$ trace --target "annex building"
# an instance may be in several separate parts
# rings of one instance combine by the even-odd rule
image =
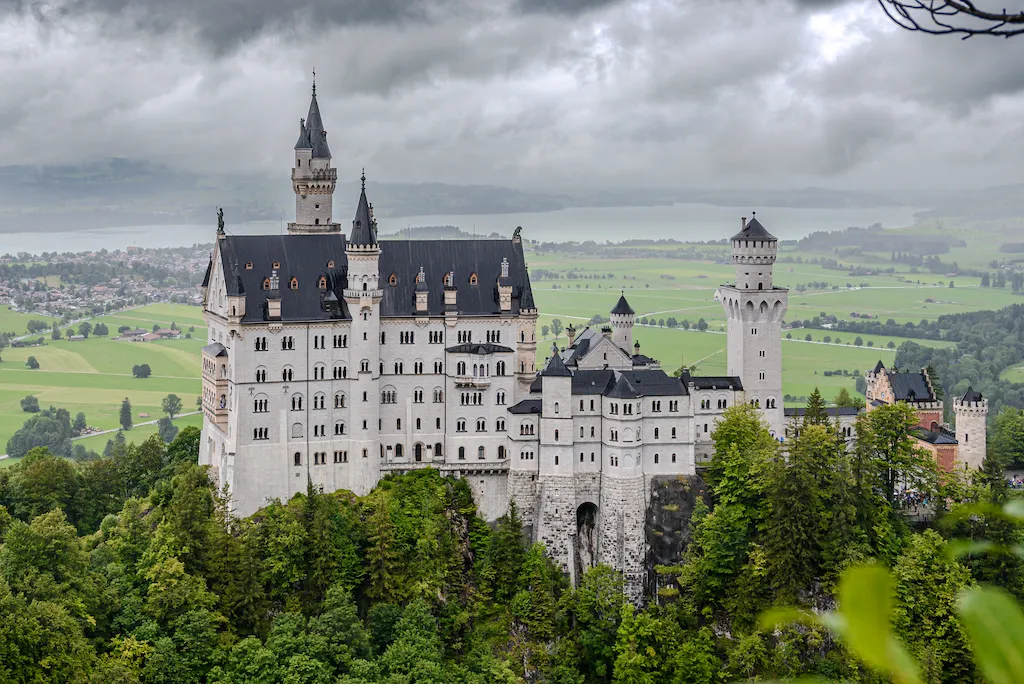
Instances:
[[[573,577],[597,561],[622,570],[633,593],[640,593],[646,571],[646,514],[653,478],[696,474],[697,463],[710,457],[713,426],[727,408],[743,400],[760,408],[773,434],[784,439],[781,339],[789,292],[772,281],[778,241],[753,217],[731,239],[736,281],[716,293],[728,318],[728,377],[670,376],[634,340],[635,313],[623,294],[613,305],[608,326],[569,331],[566,349],[553,349],[543,369],[536,368],[538,316],[518,228],[511,239],[433,240],[378,240],[377,222],[363,182],[349,230],[343,233],[332,202],[337,178],[314,88],[307,117],[300,122],[291,176],[297,209],[285,235],[229,235],[221,221],[203,288],[204,316],[210,331],[202,356],[204,422],[199,460],[230,493],[235,513],[248,516],[273,499],[286,500],[312,483],[328,492],[344,488],[363,495],[388,473],[431,467],[470,483],[482,516],[491,521],[504,514],[513,498],[533,535]]]

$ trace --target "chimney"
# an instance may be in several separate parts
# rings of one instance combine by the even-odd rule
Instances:
[[[612,333],[612,329],[610,326],[606,325],[601,329],[602,335],[606,338],[611,338]]]
[[[741,217],[741,232],[745,229],[747,221],[747,219],[744,215],[744,217]]]
[[[577,332],[573,325],[571,323],[566,330],[567,338],[568,340],[567,347],[571,348],[574,342]]]

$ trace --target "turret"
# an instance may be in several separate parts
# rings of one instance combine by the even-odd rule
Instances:
[[[969,387],[963,396],[954,398],[953,407],[955,418],[955,432],[958,445],[957,464],[964,463],[971,469],[977,469],[981,468],[986,455],[987,445],[986,422],[988,410],[988,401],[982,394]]]
[[[610,313],[610,326],[612,330],[612,341],[628,354],[633,344],[633,328],[635,321],[635,313],[626,300],[623,292],[615,306]]]
[[[748,221],[744,216],[741,220],[741,230],[731,238],[732,246],[732,259],[736,272],[736,288],[743,290],[771,290],[773,286],[772,270],[777,254],[778,240],[765,229],[755,216]]]
[[[340,233],[340,224],[333,221],[333,196],[337,179],[337,171],[331,165],[331,154],[327,141],[327,133],[323,124],[316,96],[316,87],[314,81],[311,101],[307,117],[300,120],[298,138],[294,147],[295,154],[292,175],[292,184],[296,199],[296,216],[294,222],[288,224],[289,234]]]

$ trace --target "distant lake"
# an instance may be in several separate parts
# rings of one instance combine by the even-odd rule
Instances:
[[[523,238],[540,241],[619,241],[633,238],[691,240],[714,240],[729,237],[738,230],[741,216],[750,216],[750,210],[703,204],[678,204],[669,206],[574,208],[548,212],[463,215],[433,215],[378,219],[380,233],[391,233],[410,226],[455,225],[466,231],[485,235],[496,232],[510,236],[516,226],[523,226]],[[0,234],[0,254],[20,252],[114,250],[132,245],[145,248],[176,247],[212,242],[215,237],[215,224],[205,225],[168,225],[136,226],[61,232],[25,232]],[[914,207],[822,209],[816,208],[760,207],[757,216],[768,230],[781,239],[798,239],[814,231],[835,230],[878,223],[887,228],[912,226]],[[235,234],[280,234],[284,228],[280,222],[231,223],[228,216],[228,232]],[[342,222],[342,228],[347,231],[350,222]]]

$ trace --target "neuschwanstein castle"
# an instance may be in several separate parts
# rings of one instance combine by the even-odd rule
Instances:
[[[518,228],[511,240],[378,240],[376,220],[363,183],[349,234],[342,232],[332,205],[337,176],[314,90],[308,114],[300,123],[292,173],[297,216],[285,235],[229,236],[221,222],[203,290],[209,342],[202,355],[204,423],[200,459],[229,491],[237,514],[249,515],[273,498],[284,500],[314,484],[328,491],[346,489],[365,495],[385,474],[429,467],[468,481],[484,518],[500,518],[513,498],[533,535],[575,578],[582,567],[601,561],[621,570],[634,592],[641,586],[646,566],[646,514],[653,477],[695,475],[697,463],[710,457],[712,430],[725,409],[741,400],[758,406],[774,435],[784,436],[781,339],[789,293],[772,282],[778,241],[754,218],[732,237],[735,282],[717,292],[728,319],[728,377],[671,376],[634,341],[634,311],[622,295],[613,306],[607,327],[570,330],[567,348],[554,351],[537,373],[537,314]]]

